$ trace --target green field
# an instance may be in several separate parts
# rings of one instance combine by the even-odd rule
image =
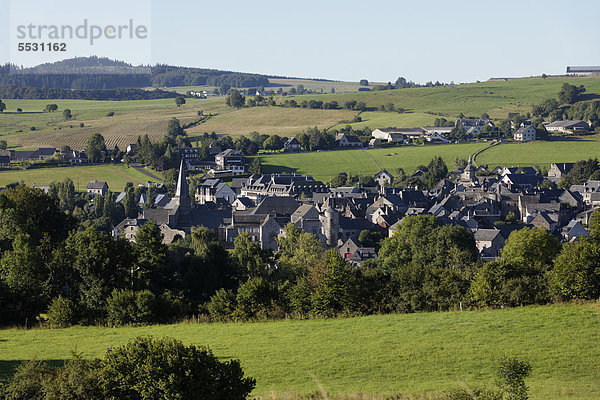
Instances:
[[[127,182],[132,182],[138,184],[154,180],[133,168],[129,168],[124,165],[119,165],[106,164],[102,165],[67,167],[58,167],[34,169],[20,170],[0,171],[0,186],[4,186],[11,183],[24,181],[27,185],[46,185],[53,181],[62,181],[68,177],[74,182],[76,190],[85,191],[88,181],[95,180],[103,180],[107,182],[111,191],[122,191]],[[158,172],[151,171],[152,174],[160,177]]]
[[[555,162],[572,162],[583,159],[600,157],[600,135],[592,135],[594,136],[572,137],[563,140],[539,141],[524,143],[504,143],[483,152],[478,156],[476,160],[478,164],[487,164],[493,167],[497,165],[506,166],[533,166],[537,165],[541,166],[545,165],[549,167],[549,164]]]
[[[341,105],[350,100],[364,101],[368,107],[377,107],[390,103],[394,103],[396,107],[401,107],[409,111],[418,112],[431,112],[455,119],[461,113],[470,116],[478,117],[485,112],[493,118],[506,118],[509,112],[518,112],[525,113],[531,111],[531,105],[551,97],[556,98],[563,83],[567,82],[574,85],[584,85],[586,89],[586,94],[600,94],[600,79],[594,78],[557,77],[544,79],[540,78],[526,78],[500,82],[484,82],[426,88],[416,88],[355,93],[317,95],[287,96],[286,98],[299,101],[314,99],[326,101],[336,100]]]
[[[342,123],[335,126],[334,128],[341,128],[347,125],[351,126],[355,129],[360,129],[366,127],[370,128],[374,126],[380,128],[390,127],[401,128],[407,128],[427,126],[432,126],[435,120],[438,116],[426,113],[416,112],[406,113],[388,112],[366,111],[359,114],[363,122],[351,123]]]
[[[372,175],[384,168],[395,176],[397,168],[403,168],[406,173],[412,173],[418,165],[427,165],[434,156],[440,156],[444,159],[450,170],[454,169],[454,161],[456,157],[468,159],[470,154],[486,147],[488,143],[481,142],[477,143],[432,145],[397,147],[366,150],[346,150],[302,153],[292,154],[286,153],[261,155],[264,173],[283,172],[292,172],[311,175],[316,179],[326,182],[339,173],[344,172],[356,174]]]
[[[331,393],[364,394],[419,393],[473,385],[493,385],[495,367],[499,358],[506,355],[529,361],[534,370],[527,382],[530,387],[531,399],[600,399],[600,308],[597,303],[575,305],[535,306],[491,311],[428,313],[362,317],[358,318],[254,323],[183,324],[143,327],[108,328],[96,327],[77,327],[53,330],[36,329],[32,330],[13,329],[0,331],[0,368],[5,377],[21,359],[62,360],[69,357],[72,350],[83,353],[84,357],[101,357],[109,346],[120,345],[139,335],[173,336],[187,343],[209,346],[219,358],[239,358],[245,372],[258,381],[253,395],[265,396],[275,393],[309,393],[317,391],[320,386]]]

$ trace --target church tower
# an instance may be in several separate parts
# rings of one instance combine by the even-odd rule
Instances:
[[[336,247],[338,243],[339,221],[339,216],[338,212],[329,205],[325,211],[324,214],[323,232],[327,240],[327,245],[331,247]]]

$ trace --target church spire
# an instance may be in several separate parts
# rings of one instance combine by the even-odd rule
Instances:
[[[179,170],[177,186],[174,199],[177,201],[180,207],[186,207],[190,205],[189,198],[189,191],[186,179],[184,159],[182,157]]]

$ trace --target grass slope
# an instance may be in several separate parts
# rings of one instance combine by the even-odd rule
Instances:
[[[148,181],[156,181],[133,168],[128,168],[124,165],[95,165],[93,166],[60,167],[20,170],[0,171],[0,187],[10,183],[23,181],[28,185],[46,185],[53,181],[62,181],[68,177],[74,182],[77,191],[85,191],[87,182],[93,180],[106,180],[111,191],[121,191],[125,186],[127,182],[132,182],[138,184]],[[152,174],[157,175],[157,172],[152,171]]]
[[[350,100],[364,101],[368,107],[377,107],[390,103],[394,103],[396,107],[401,107],[409,111],[418,112],[431,112],[455,118],[462,112],[467,115],[478,116],[485,112],[493,118],[506,118],[509,112],[520,112],[525,113],[531,111],[531,105],[551,97],[556,98],[564,82],[576,85],[585,85],[587,94],[591,97],[597,97],[600,92],[600,79],[592,77],[584,78],[562,77],[544,79],[538,78],[527,78],[512,80],[504,82],[484,82],[440,87],[401,89],[394,90],[353,93],[319,95],[287,96],[286,98],[298,101],[317,99],[325,101],[336,100],[341,105]]]
[[[218,134],[241,135],[256,131],[262,134],[277,134],[281,136],[292,136],[307,128],[316,126],[321,129],[336,125],[343,120],[352,120],[359,112],[346,110],[324,110],[293,108],[267,107],[255,107],[251,108],[245,108],[224,113],[211,118],[206,122],[187,130],[188,135],[192,137],[207,132],[214,131]]]
[[[491,166],[501,165],[504,166],[523,166],[548,165],[554,162],[572,162],[583,159],[598,157],[600,154],[600,135],[592,135],[594,136],[574,137],[569,137],[562,140],[540,141],[525,143],[504,143],[491,148],[481,153],[476,160],[478,164],[487,164]]]
[[[221,99],[199,100],[190,99],[186,105],[180,108],[176,107],[173,99],[116,101],[59,100],[2,100],[6,103],[8,112],[0,113],[0,138],[7,141],[8,145],[12,147],[34,148],[47,146],[59,148],[64,145],[68,145],[75,149],[83,149],[88,137],[96,133],[101,133],[109,146],[117,145],[121,148],[135,141],[139,135],[148,134],[152,140],[160,140],[165,134],[168,121],[175,116],[184,124],[198,119],[197,112],[202,109],[205,113],[218,113],[230,110]],[[41,111],[49,102],[59,105],[59,111],[52,113],[46,113]],[[65,122],[61,112],[67,108],[71,110],[75,120]],[[110,117],[105,116],[110,112],[114,112],[116,116]],[[24,113],[16,113],[16,108],[22,108]],[[82,128],[78,125],[82,122],[86,125]],[[35,131],[31,131],[29,127],[36,127]]]
[[[368,111],[360,113],[360,115],[362,122],[352,123],[342,123],[335,126],[334,128],[341,128],[347,125],[349,125],[356,129],[367,127],[371,128],[372,127],[383,128],[387,127],[408,128],[426,126],[432,126],[437,116],[432,114],[418,112],[404,113],[400,114],[395,112],[389,112]]]
[[[215,354],[224,359],[239,358],[246,374],[257,379],[257,386],[253,394],[264,396],[273,393],[308,393],[316,391],[320,385],[332,393],[418,393],[441,390],[464,385],[492,385],[498,359],[505,354],[532,362],[533,374],[528,380],[532,399],[600,399],[600,308],[597,303],[582,305],[556,305],[473,312],[456,312],[377,316],[342,319],[248,323],[183,324],[159,326],[114,328],[80,327],[58,330],[0,330],[0,371],[6,376],[18,361],[30,359],[61,360],[69,357],[72,350],[82,352],[85,357],[101,357],[109,346],[121,345],[138,335],[173,336],[187,343],[209,345]]]
[[[289,154],[283,153],[277,154],[261,155],[264,173],[283,172],[293,172],[312,175],[315,179],[328,181],[334,176],[341,172],[345,172],[355,174],[372,175],[384,168],[395,176],[397,168],[403,168],[406,173],[412,173],[418,165],[427,165],[434,156],[441,156],[450,170],[454,169],[454,161],[456,157],[468,159],[469,155],[486,147],[488,143],[470,143],[462,144],[427,145],[418,147],[398,147],[367,150],[347,150]]]

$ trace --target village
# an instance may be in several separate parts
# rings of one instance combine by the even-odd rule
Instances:
[[[554,163],[544,178],[532,167],[475,167],[470,163],[463,169],[458,168],[451,172],[449,178],[440,180],[430,191],[394,186],[394,175],[384,169],[374,176],[376,187],[331,187],[308,176],[293,174],[254,174],[247,177],[235,177],[229,185],[218,178],[205,179],[197,188],[194,198],[190,198],[184,162],[182,158],[174,197],[169,198],[163,184],[147,183],[157,188],[153,208],[145,208],[146,199],[143,194],[139,200],[140,211],[137,218],[126,218],[113,228],[113,234],[135,242],[136,233],[144,224],[153,223],[159,227],[165,244],[184,238],[194,227],[202,226],[216,231],[225,246],[233,247],[234,238],[244,232],[263,249],[277,250],[277,239],[284,235],[286,225],[291,223],[301,230],[316,236],[328,247],[336,249],[343,258],[358,266],[365,260],[377,257],[377,250],[372,242],[363,244],[359,238],[364,231],[383,237],[391,237],[399,228],[405,216],[428,214],[435,216],[439,223],[462,226],[473,234],[480,257],[487,261],[497,260],[510,233],[525,227],[543,227],[565,243],[589,235],[585,228],[592,213],[600,207],[600,181],[592,181],[562,189],[540,188],[543,179],[557,183],[569,172],[574,163]],[[109,188],[105,181],[88,182],[87,192],[97,195],[107,195]],[[126,192],[117,195],[117,203],[124,200]]]

